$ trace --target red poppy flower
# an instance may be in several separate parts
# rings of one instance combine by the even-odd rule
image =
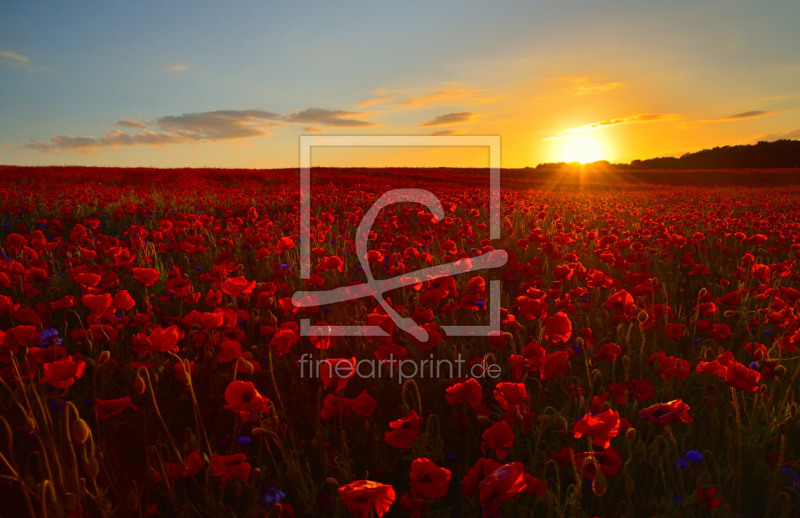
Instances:
[[[499,467],[482,480],[479,486],[479,499],[483,512],[484,516],[495,516],[501,503],[508,500],[518,498],[527,486],[524,475],[524,465],[520,462],[514,462],[503,465]]]
[[[551,341],[564,343],[568,341],[572,333],[572,323],[565,313],[560,312],[548,317],[545,321],[545,330],[547,338]]]
[[[347,416],[356,415],[362,417],[368,417],[372,415],[377,404],[377,400],[370,395],[365,388],[356,398],[349,398],[337,396],[333,393],[329,393],[323,400],[323,407],[320,413],[323,420],[329,420],[333,417],[341,414]]]
[[[268,411],[271,406],[270,400],[259,393],[252,382],[247,382],[239,380],[234,380],[227,387],[224,394],[226,402],[224,408],[239,413],[243,422],[257,420],[259,415]]]
[[[607,343],[602,346],[593,356],[596,360],[612,363],[622,355],[622,350],[620,346],[615,343]]]
[[[495,451],[496,456],[499,461],[504,461],[510,452],[509,448],[513,445],[515,436],[511,427],[506,420],[502,420],[487,428],[482,434],[483,442],[481,446],[481,451],[485,453],[487,447]]]
[[[76,360],[71,356],[63,359],[48,363],[42,364],[42,374],[39,380],[39,384],[48,384],[54,387],[62,389],[74,385],[76,379],[82,377],[86,366],[85,362],[81,359]]]
[[[221,283],[221,291],[234,299],[243,294],[251,294],[256,285],[256,280],[249,281],[243,276],[239,276],[227,279]]]
[[[415,410],[411,410],[408,415],[389,423],[391,430],[384,432],[384,441],[392,447],[398,449],[403,449],[408,447],[416,440],[420,433],[422,418],[417,414]]]
[[[148,338],[149,338],[152,352],[172,352],[174,353],[178,351],[177,343],[180,336],[180,330],[176,325],[172,325],[165,329],[164,329],[159,326],[152,330]]]
[[[607,309],[616,313],[622,313],[626,311],[634,305],[634,300],[630,293],[624,290],[618,290],[606,300],[605,305]]]
[[[151,268],[137,268],[132,268],[132,273],[136,280],[141,283],[147,287],[152,286],[159,281],[160,277],[160,273],[156,270]]]
[[[106,293],[99,295],[94,295],[90,294],[84,295],[81,299],[82,303],[94,314],[99,314],[104,312],[111,306],[112,298],[110,294]]]
[[[412,461],[410,476],[410,488],[412,495],[428,499],[436,499],[444,497],[448,492],[451,475],[450,471],[444,468],[438,466],[427,458],[418,458]]]
[[[395,500],[395,492],[392,486],[369,480],[357,480],[338,488],[338,492],[342,500],[351,514],[359,516],[361,518],[368,518],[373,510],[378,517],[382,517],[389,509]]]
[[[447,388],[445,398],[448,405],[453,405],[462,402],[468,403],[477,414],[483,407],[483,394],[481,385],[473,377],[463,382],[453,384]]]
[[[578,439],[584,436],[588,436],[592,438],[592,445],[607,449],[610,445],[610,440],[618,435],[620,424],[619,414],[611,409],[609,409],[593,416],[588,413],[575,424],[573,431],[575,438]]]
[[[225,364],[230,363],[242,356],[242,346],[240,342],[232,339],[226,339],[221,342],[219,346],[219,350],[214,359],[220,364]]]
[[[675,399],[666,403],[658,403],[640,410],[639,415],[640,417],[651,421],[658,425],[664,426],[671,423],[675,420],[686,423],[693,422],[688,412],[690,408],[688,404],[679,399]]]
[[[319,374],[323,384],[323,388],[326,389],[333,383],[335,384],[335,393],[339,393],[346,387],[348,382],[355,376],[356,360],[355,356],[347,359],[343,358],[331,358],[325,359],[319,367]]]
[[[501,408],[505,411],[512,409],[517,405],[524,404],[529,400],[525,385],[521,383],[502,382],[497,384],[493,392],[494,397],[498,402]]]
[[[653,355],[648,359],[648,363],[652,364],[657,361],[660,377],[665,380],[669,380],[676,377],[681,380],[686,379],[691,369],[689,362],[681,358],[672,356],[667,356],[662,350]]]
[[[695,498],[698,502],[703,503],[707,510],[717,509],[722,504],[722,499],[717,494],[719,489],[715,487],[707,487],[700,484],[695,494]]]
[[[100,420],[106,420],[113,416],[117,415],[129,408],[137,411],[137,406],[132,403],[130,395],[121,398],[111,399],[103,399],[95,398],[93,403],[95,411]]]
[[[212,454],[209,460],[210,466],[212,471],[215,476],[221,478],[222,483],[226,484],[233,479],[237,478],[246,483],[250,475],[252,467],[246,460],[246,455],[243,453],[237,453],[230,455],[224,455]]]
[[[738,362],[736,362],[728,367],[725,374],[725,382],[732,387],[748,392],[755,392],[758,390],[761,377],[760,373]]]
[[[619,454],[614,448],[610,447],[604,450],[588,452],[575,453],[574,458],[575,466],[579,471],[582,470],[582,475],[589,480],[593,480],[598,471],[606,476],[612,476],[619,473],[623,464]]]
[[[295,244],[291,237],[285,236],[279,239],[276,245],[276,254],[282,254],[286,251],[291,249],[295,247]]]
[[[556,351],[542,357],[539,366],[540,376],[542,380],[547,380],[555,377],[560,374],[564,374],[566,371],[569,355],[569,353],[565,351]]]
[[[134,308],[136,304],[135,300],[132,298],[127,290],[121,290],[115,294],[111,301],[111,305],[114,310],[121,311],[128,311]]]

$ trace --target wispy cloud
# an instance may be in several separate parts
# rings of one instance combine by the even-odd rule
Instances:
[[[168,71],[172,72],[185,71],[189,69],[189,65],[185,64],[175,64],[177,65],[167,66],[166,65],[165,70]]]
[[[568,133],[573,133],[590,131],[624,124],[652,122],[668,120],[674,120],[678,117],[674,114],[640,114],[632,116],[599,121],[573,128],[568,129],[563,132]]]
[[[44,70],[42,67],[32,65],[29,58],[13,51],[5,50],[0,50],[0,65],[23,68],[32,73]]]
[[[304,123],[302,124],[315,123],[335,127],[373,127],[378,126],[378,124],[356,118],[365,115],[364,113],[342,110],[332,110],[316,108],[312,108],[300,111],[296,111],[281,118],[292,123]]]
[[[388,96],[381,97],[369,99],[362,101],[355,106],[358,108],[362,108],[378,104],[390,102],[390,101],[394,100],[394,97]]]
[[[700,122],[704,123],[713,122],[720,122],[731,121],[761,117],[779,113],[779,111],[771,111],[756,110],[752,111],[749,111],[718,117],[696,121],[694,122]]]
[[[420,127],[425,127],[442,126],[456,124],[460,124],[468,122],[473,118],[475,114],[470,112],[454,112],[456,113],[451,113],[440,115],[429,121],[420,124]]]
[[[617,81],[613,81],[597,82],[586,76],[566,76],[554,78],[555,81],[561,82],[566,85],[566,90],[573,95],[577,96],[597,93],[609,91],[625,87],[624,83]]]
[[[116,123],[120,126],[134,128],[143,128],[147,126],[152,124],[152,121],[139,119],[129,118],[122,118]]]
[[[154,121],[134,118],[124,118],[117,121],[117,126],[142,130],[134,133],[127,133],[117,128],[101,137],[66,135],[52,136],[49,141],[33,140],[21,144],[22,148],[43,152],[62,151],[94,152],[100,148],[139,145],[163,146],[203,142],[240,141],[245,139],[272,136],[271,128],[293,124],[305,124],[304,132],[312,133],[325,131],[319,126],[368,128],[380,125],[356,118],[366,115],[358,112],[313,108],[283,115],[259,109],[237,110],[223,110],[163,116]]]
[[[429,106],[459,100],[485,101],[489,99],[478,96],[487,90],[475,88],[458,82],[452,83],[446,83],[442,88],[438,88],[426,94],[416,97],[409,98],[395,103],[399,106],[414,108]]]
[[[162,117],[158,119],[156,124],[167,132],[194,140],[224,140],[265,136],[267,132],[263,128],[277,125],[281,115],[258,109],[248,110],[221,110]]]

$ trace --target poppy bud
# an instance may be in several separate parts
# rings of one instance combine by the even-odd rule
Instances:
[[[265,428],[261,427],[256,427],[251,430],[251,434],[255,436],[269,433],[269,430]]]
[[[80,497],[76,493],[67,491],[63,495],[63,503],[65,510],[71,512],[77,509],[80,503]]]
[[[625,485],[626,491],[628,495],[632,495],[634,493],[635,489],[635,484],[634,480],[630,477],[626,477],[625,481]]]
[[[35,420],[31,418],[28,418],[25,423],[24,427],[25,433],[30,434],[34,433],[37,428],[37,426]]]
[[[599,369],[593,369],[591,373],[591,376],[592,384],[597,384],[602,381],[603,374],[602,373]]]
[[[329,486],[334,488],[338,488],[341,485],[337,479],[332,477],[329,477],[325,479],[325,483]]]
[[[732,318],[736,316],[737,316],[738,313],[736,311],[732,310],[727,310],[722,314],[727,318]]]
[[[630,427],[625,433],[625,437],[629,442],[633,442],[636,439],[637,431],[634,427]]]
[[[637,319],[641,322],[645,322],[647,321],[649,317],[648,313],[644,310],[642,310],[637,314]]]
[[[595,476],[592,485],[592,490],[595,495],[599,497],[603,496],[607,489],[607,481],[604,475],[598,472]]]
[[[109,360],[110,356],[110,351],[106,350],[103,350],[98,356],[96,365],[98,366],[98,367],[103,365]]]
[[[99,463],[96,458],[93,457],[87,461],[85,467],[85,471],[88,477],[94,480],[98,476],[100,469]]]
[[[91,434],[90,428],[87,422],[80,417],[73,421],[70,428],[70,432],[72,440],[77,444],[84,444],[88,439]]]
[[[707,293],[707,289],[704,287],[702,288],[701,288],[698,294],[698,298],[702,298]]]
[[[264,317],[264,323],[268,325],[275,326],[278,322],[276,316],[270,311],[268,311],[266,315]]]
[[[582,348],[585,342],[584,341],[582,337],[577,337],[575,341],[576,345]]]
[[[237,369],[246,374],[253,374],[254,370],[254,367],[252,363],[242,358],[238,358]]]
[[[127,497],[127,506],[130,511],[133,512],[137,511],[139,506],[139,497],[135,490],[132,488]]]
[[[569,426],[564,416],[559,414],[556,418],[557,425],[559,429],[561,429],[566,432],[569,430]]]
[[[775,376],[781,376],[786,373],[786,369],[783,365],[779,365],[774,369],[773,373],[774,371]]]
[[[764,359],[764,350],[762,349],[758,349],[754,352],[753,357],[755,361],[760,362]]]
[[[134,385],[133,387],[135,392],[139,394],[143,394],[145,392],[146,388],[146,384],[144,380],[141,376],[137,374],[137,376],[135,380],[134,381]]]
[[[491,419],[487,416],[483,415],[479,415],[476,420],[482,425],[487,426],[485,425],[489,425],[492,423]]]
[[[251,479],[256,478],[261,475],[261,469],[259,468],[253,468],[251,472]]]

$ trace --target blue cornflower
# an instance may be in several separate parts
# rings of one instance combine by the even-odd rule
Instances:
[[[287,495],[276,486],[270,486],[266,491],[262,493],[259,503],[262,507],[267,507],[279,503],[286,498]]]
[[[252,443],[252,439],[251,437],[246,435],[242,435],[236,439],[236,443],[240,445],[248,445]]]
[[[688,462],[695,463],[700,463],[703,461],[703,457],[702,453],[696,450],[689,450],[685,453],[685,457]]]

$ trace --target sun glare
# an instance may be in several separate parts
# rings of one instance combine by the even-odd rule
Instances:
[[[604,150],[602,145],[596,140],[590,137],[582,136],[578,136],[564,140],[562,151],[562,161],[567,162],[589,163],[604,159]]]

